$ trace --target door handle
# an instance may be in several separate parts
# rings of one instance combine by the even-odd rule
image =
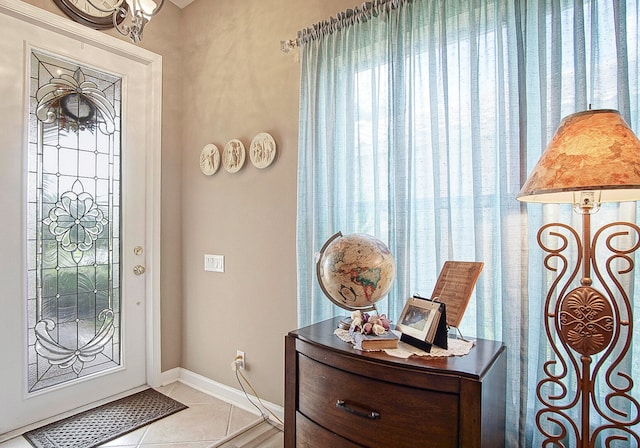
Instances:
[[[139,276],[145,273],[145,267],[141,265],[136,265],[135,267],[134,265],[133,272],[134,274]]]

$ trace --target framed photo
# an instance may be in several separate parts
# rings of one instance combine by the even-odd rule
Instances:
[[[441,313],[440,309],[441,303],[416,297],[412,297],[407,300],[404,308],[396,325],[396,329],[402,332],[403,335],[407,335],[415,339],[432,344],[440,321]]]

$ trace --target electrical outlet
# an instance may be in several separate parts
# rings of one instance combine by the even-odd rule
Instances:
[[[237,350],[235,361],[235,365],[241,370],[245,370],[246,365],[245,362],[245,354],[243,351]]]

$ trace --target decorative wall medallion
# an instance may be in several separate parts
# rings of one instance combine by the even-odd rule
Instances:
[[[256,168],[262,169],[267,167],[272,163],[275,158],[276,152],[276,144],[273,138],[270,134],[264,132],[256,135],[252,140],[249,153],[251,161]]]
[[[200,168],[203,173],[208,176],[212,175],[216,173],[220,165],[220,153],[216,145],[212,144],[207,144],[202,150],[200,157]]]
[[[222,161],[225,170],[230,173],[234,173],[240,170],[244,164],[246,156],[245,152],[245,148],[242,142],[237,139],[232,139],[226,144],[223,152]]]

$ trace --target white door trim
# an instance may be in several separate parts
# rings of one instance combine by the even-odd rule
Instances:
[[[160,275],[160,267],[161,171],[162,59],[159,55],[98,31],[88,28],[57,15],[18,0],[0,0],[0,13],[4,14],[72,38],[80,42],[85,42],[110,52],[132,59],[149,67],[148,91],[150,100],[147,105],[148,126],[146,130],[147,160],[146,184],[147,192],[146,214],[147,218],[147,239],[145,243],[146,257],[146,271],[145,275],[146,287],[146,382],[153,387],[159,386],[161,381]]]

